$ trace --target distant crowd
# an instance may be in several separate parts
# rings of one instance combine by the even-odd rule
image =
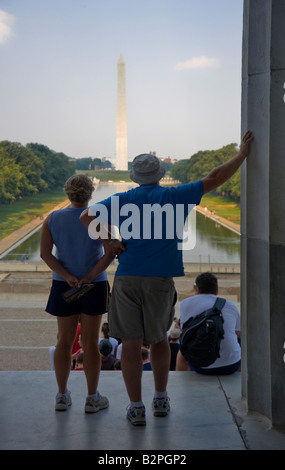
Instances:
[[[101,329],[102,337],[99,338],[99,347],[101,358],[101,370],[121,370],[121,362],[122,344],[121,340],[111,337],[110,334],[108,322],[104,322]],[[171,353],[169,368],[169,370],[176,370],[176,360],[177,354],[180,348],[179,344],[179,340],[181,332],[178,319],[174,318],[174,326],[170,331],[168,335],[169,346]],[[83,363],[84,352],[82,347],[81,338],[81,324],[79,323],[75,342],[72,351],[72,363],[71,368],[76,371],[80,370],[84,370]],[[141,349],[142,365],[142,370],[152,370],[150,358],[150,344],[143,344]]]

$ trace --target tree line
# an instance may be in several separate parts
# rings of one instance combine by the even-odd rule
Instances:
[[[78,170],[111,168],[111,164],[109,160],[91,157],[74,159],[61,152],[55,152],[43,144],[31,143],[24,146],[16,142],[0,141],[0,203],[9,203],[24,196],[34,195],[39,192],[44,192],[55,189],[62,188],[66,180]],[[169,165],[166,169],[175,180],[179,180],[182,184],[195,181],[205,176],[215,167],[227,161],[237,153],[237,145],[233,143],[216,150],[199,151],[187,160],[181,160],[175,164]],[[215,190],[216,193],[239,200],[240,196],[240,170],[238,170],[231,179]]]
[[[112,169],[112,163],[108,160],[104,158],[102,159],[98,157],[93,158],[91,157],[84,157],[76,159],[76,170],[97,170]]]
[[[44,192],[58,188],[63,187],[64,183],[75,171],[75,160],[73,160],[63,153],[53,151],[44,145],[35,143],[30,143],[24,146],[17,142],[1,141],[0,144],[0,203],[10,203],[24,196],[34,195],[39,192]]]
[[[171,176],[175,179],[180,181],[183,184],[196,181],[206,176],[214,167],[218,166],[227,161],[237,154],[237,145],[232,143],[217,150],[198,151],[189,159],[180,161],[174,165],[170,171]],[[240,168],[229,180],[215,190],[215,193],[229,197],[238,200],[240,199]]]

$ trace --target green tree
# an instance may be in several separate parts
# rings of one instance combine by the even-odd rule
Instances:
[[[93,162],[91,157],[87,157],[89,158],[80,158],[76,159],[76,170],[85,170],[94,169],[94,167],[92,167],[92,162]]]
[[[2,141],[0,144],[0,202],[5,203],[12,202],[16,199],[22,196],[27,196],[48,190],[62,187],[67,178],[74,174],[75,168],[75,161],[64,154],[55,152],[43,145],[39,144],[30,144],[24,146],[16,142]]]
[[[0,203],[8,203],[12,202],[21,195],[22,180],[23,176],[19,167],[13,160],[8,153],[4,148],[0,148],[0,169],[1,167],[0,176]]]
[[[174,165],[171,171],[171,176],[175,179],[179,179],[183,183],[187,183],[196,181],[204,177],[214,168],[227,161],[237,154],[237,145],[232,143],[217,150],[213,150],[199,151],[187,160],[181,161]],[[215,192],[236,199],[240,199],[240,169],[232,178],[215,190]]]
[[[34,194],[47,188],[46,184],[42,177],[43,165],[40,159],[29,149],[16,142],[2,141],[0,144],[0,149],[4,149],[7,153],[13,162],[18,166],[20,171],[22,175],[21,182],[21,196]]]
[[[58,153],[50,149],[46,146],[42,144],[34,143],[27,144],[27,148],[33,152],[40,160],[42,162],[43,168],[42,176],[46,184],[48,189],[55,189],[63,186],[64,182],[75,172],[75,161],[71,159],[63,153]]]
[[[170,171],[170,173],[173,178],[173,179],[178,180],[183,184],[188,182],[187,175],[187,171],[189,164],[189,160],[182,160],[176,163],[175,163]]]
[[[93,158],[91,157],[86,158],[82,157],[84,158],[77,158],[76,161],[76,170],[99,170],[108,168],[112,169],[112,165],[110,161],[105,159],[106,158],[102,159],[98,157]]]

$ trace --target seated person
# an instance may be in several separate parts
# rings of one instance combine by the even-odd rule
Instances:
[[[169,337],[170,355],[170,365],[169,370],[175,370],[176,364],[176,360],[178,352],[180,348],[179,337],[180,339],[181,330],[177,328],[173,328],[169,333]]]
[[[152,369],[149,357],[149,351],[146,347],[142,347],[141,350],[142,358],[143,370],[152,370]]]
[[[114,370],[115,368],[115,364],[118,360],[111,354],[112,352],[112,344],[107,340],[102,340],[99,345],[99,349],[101,354],[101,370]]]
[[[108,341],[111,343],[112,347],[111,355],[115,357],[116,357],[117,348],[119,343],[118,342],[117,340],[109,335],[109,331],[110,333],[108,322],[104,322],[102,326],[101,330],[104,336],[99,338],[99,343],[104,340]]]
[[[220,356],[214,363],[207,367],[195,368],[187,362],[180,350],[177,355],[176,370],[180,371],[185,370],[194,370],[199,373],[209,375],[227,375],[235,372],[240,369],[241,357],[241,349],[238,339],[240,336],[240,314],[236,306],[233,302],[226,300],[222,313],[224,320],[223,329],[224,327],[224,339],[221,340],[220,349]],[[212,308],[215,302],[218,292],[218,284],[217,279],[212,273],[201,273],[196,279],[194,287],[196,295],[183,300],[180,305],[180,322],[182,329],[184,323],[191,317],[198,315],[208,309]]]
[[[83,370],[83,352],[82,352],[77,355],[76,360],[75,369],[73,370]]]

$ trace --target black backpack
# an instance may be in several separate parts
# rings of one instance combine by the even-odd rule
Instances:
[[[218,297],[213,307],[194,317],[189,318],[184,324],[180,338],[180,349],[182,354],[189,363],[195,367],[206,367],[210,365],[219,357],[220,345],[221,339],[224,339],[224,331],[223,326],[224,320],[221,312],[226,300]]]

